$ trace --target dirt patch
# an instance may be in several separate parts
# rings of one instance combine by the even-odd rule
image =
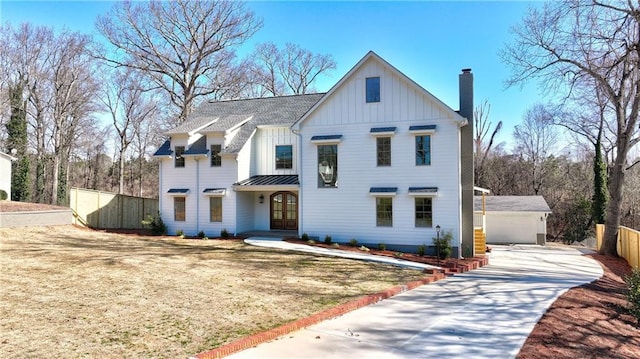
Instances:
[[[8,201],[0,201],[0,212],[15,212],[38,211],[61,210],[68,210],[68,207],[64,207],[45,204],[29,203],[24,202]]]
[[[138,357],[186,357],[321,311],[370,293],[377,292],[424,277],[420,271],[378,264],[249,246],[238,240],[195,240],[127,235],[88,230],[70,226],[0,229],[0,347],[0,357],[90,357],[113,358]]]
[[[636,319],[628,313],[626,295],[627,288],[623,278],[630,272],[630,268],[624,259],[606,257],[596,254],[589,255],[600,262],[604,270],[604,276],[598,280],[570,290],[556,300],[537,324],[516,358],[523,359],[550,358],[638,358],[640,354],[640,330],[636,325]]]

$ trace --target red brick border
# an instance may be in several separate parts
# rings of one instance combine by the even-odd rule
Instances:
[[[470,257],[471,262],[463,265],[458,264],[456,268],[426,269],[424,272],[430,275],[419,280],[396,286],[384,291],[362,297],[335,307],[283,325],[270,330],[252,335],[235,341],[217,348],[196,355],[191,358],[206,359],[218,359],[252,347],[290,333],[310,326],[326,320],[340,316],[352,311],[378,302],[396,295],[439,280],[456,273],[461,273],[487,265],[488,265],[488,257]]]

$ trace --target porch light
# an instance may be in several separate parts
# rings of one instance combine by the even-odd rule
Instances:
[[[264,195],[262,194],[260,194],[259,199],[259,203],[262,203],[260,204],[264,203]]]

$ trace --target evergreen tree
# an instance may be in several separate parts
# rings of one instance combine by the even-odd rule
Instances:
[[[23,100],[23,85],[21,83],[9,88],[9,97],[11,109],[11,113],[10,120],[6,123],[7,135],[7,147],[9,153],[14,148],[17,152],[19,159],[12,163],[11,200],[16,201],[29,201],[30,193],[29,159],[26,152],[27,148],[27,128],[26,113]]]

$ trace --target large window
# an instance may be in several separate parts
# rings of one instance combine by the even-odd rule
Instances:
[[[366,102],[371,103],[380,102],[380,77],[372,77],[370,78],[366,78]]]
[[[432,198],[426,197],[419,197],[415,199],[415,227],[432,227]]]
[[[424,135],[415,137],[416,159],[416,165],[431,165],[431,156],[430,135]]]
[[[391,166],[391,137],[377,137],[377,166]]]
[[[176,168],[181,167],[185,167],[185,158],[184,160],[183,154],[185,151],[185,147],[183,146],[176,146],[175,149],[175,166]]]
[[[337,144],[333,144],[331,145],[317,145],[318,155],[318,188],[331,187],[337,187],[338,165]]]
[[[392,217],[393,212],[392,207],[392,197],[376,197],[376,225],[380,227],[392,227]]]
[[[222,162],[220,154],[222,145],[216,144],[218,145],[212,145],[210,146],[211,154],[211,166],[214,167],[220,167]]]
[[[210,222],[222,222],[222,198],[220,197],[210,197]]]
[[[184,221],[186,220],[185,209],[186,198],[184,197],[174,197],[174,220],[177,221]]]
[[[276,148],[276,169],[292,169],[293,158],[292,157],[293,153],[292,152],[292,145],[277,145]]]

